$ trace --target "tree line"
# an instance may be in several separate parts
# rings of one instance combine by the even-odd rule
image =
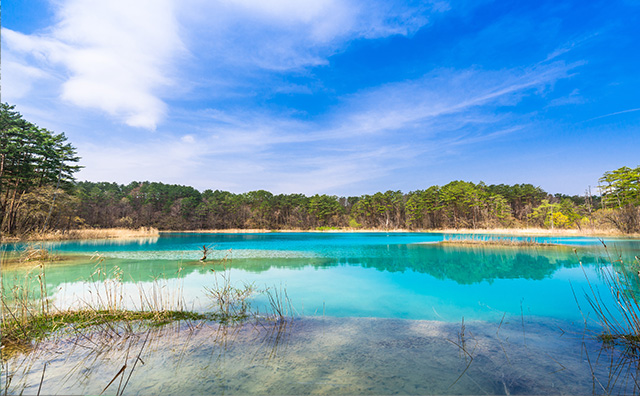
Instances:
[[[75,149],[67,140],[64,134],[57,134],[37,126],[23,119],[13,106],[0,104],[0,232],[15,235],[54,229],[63,230],[86,227],[154,227],[164,230],[225,229],[314,229],[333,228],[374,229],[404,229],[415,230],[453,228],[537,227],[556,228],[614,227],[623,232],[640,232],[640,166],[634,169],[625,167],[605,173],[600,180],[600,195],[569,196],[561,194],[550,194],[532,184],[498,185],[458,181],[406,193],[390,190],[369,195],[342,197],[333,195],[273,194],[262,189],[239,194],[226,191],[208,189],[201,192],[192,187],[154,182],[132,182],[126,185],[106,182],[76,182],[73,175],[80,169]]]
[[[599,206],[599,197],[552,195],[530,184],[501,185],[455,181],[442,186],[435,186],[405,194],[400,191],[377,192],[371,195],[340,197],[333,195],[273,194],[263,189],[240,194],[210,189],[200,192],[192,187],[151,182],[133,182],[127,185],[90,182],[77,182],[74,197],[79,201],[76,214],[86,225],[96,227],[133,227],[150,226],[168,230],[211,229],[313,229],[322,228],[407,229],[518,227],[581,228],[589,225],[595,206]]]

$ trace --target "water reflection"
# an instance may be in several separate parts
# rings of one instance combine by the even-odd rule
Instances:
[[[408,245],[399,257],[388,260],[367,260],[363,262],[363,266],[376,268],[382,271],[403,271],[410,270],[422,273],[426,273],[438,279],[446,279],[453,280],[460,284],[471,284],[485,281],[492,282],[497,279],[543,279],[551,275],[560,268],[572,268],[579,264],[572,250],[567,248],[494,248],[486,247],[414,246]],[[582,256],[583,263],[591,264],[597,261],[595,256]]]
[[[200,311],[211,309],[204,290],[214,284],[214,271],[229,271],[236,286],[254,283],[259,290],[280,285],[286,288],[297,312],[304,314],[342,316],[426,319],[456,321],[463,316],[469,319],[499,320],[503,313],[515,314],[523,311],[534,315],[579,320],[581,315],[575,304],[574,292],[582,299],[582,290],[589,289],[580,262],[594,284],[599,284],[597,264],[609,262],[602,248],[586,247],[575,250],[567,247],[466,247],[429,244],[346,244],[330,253],[318,247],[309,255],[301,248],[289,256],[265,258],[251,256],[263,250],[217,250],[213,260],[199,262],[199,250],[181,252],[182,259],[172,251],[140,250],[105,252],[102,265],[107,273],[120,272],[125,301],[137,300],[141,290],[152,290],[157,281],[180,284],[180,295],[186,307]],[[89,279],[96,270],[96,262],[87,255],[69,255],[64,260],[46,264],[46,290],[58,308],[65,308],[92,298],[88,291],[102,287]],[[36,276],[26,276],[27,266],[5,265],[2,269],[2,280],[5,290],[11,290],[15,284],[26,284],[38,292],[39,284]],[[252,301],[258,309],[268,305],[266,297],[258,295]],[[165,254],[174,259],[157,259]],[[625,259],[634,251],[624,251]],[[288,251],[270,249],[271,253]],[[585,301],[582,308],[589,310]]]
[[[498,279],[523,279],[540,280],[549,277],[561,268],[575,268],[581,263],[588,266],[598,263],[607,263],[608,259],[602,250],[584,249],[576,253],[570,248],[514,248],[462,247],[423,245],[401,245],[361,257],[328,258],[324,257],[246,258],[237,252],[219,251],[213,260],[204,263],[192,258],[183,260],[144,260],[113,258],[106,254],[105,266],[120,268],[126,276],[125,282],[146,282],[159,276],[169,279],[194,273],[205,275],[213,268],[223,266],[257,274],[274,269],[299,270],[310,267],[318,269],[345,266],[372,268],[382,272],[402,272],[411,271],[430,275],[437,279],[452,280],[459,284],[466,285],[483,282],[492,282]],[[67,255],[64,260],[46,264],[47,280],[50,289],[66,282],[86,281],[95,268],[97,262],[89,256],[79,255]],[[20,278],[31,266],[6,264],[3,269],[6,277]],[[216,260],[217,256],[228,257],[228,261]],[[196,251],[190,256],[198,256]]]

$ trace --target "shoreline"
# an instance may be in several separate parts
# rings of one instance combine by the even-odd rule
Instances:
[[[584,230],[572,229],[513,228],[452,229],[411,230],[407,229],[356,229],[352,228],[318,229],[215,229],[183,230],[160,230],[150,227],[142,227],[138,229],[115,228],[105,229],[89,229],[71,230],[64,232],[57,231],[24,237],[4,237],[0,239],[0,243],[35,242],[71,240],[112,239],[133,239],[155,237],[165,234],[177,233],[188,234],[230,234],[253,233],[257,234],[276,233],[410,233],[436,234],[465,235],[485,235],[515,237],[519,236],[540,237],[545,236],[572,237],[608,237],[633,239],[640,238],[640,233],[624,234],[614,229],[588,229]]]
[[[343,228],[339,229],[327,229],[321,230],[313,229],[309,230],[293,229],[212,229],[186,230],[160,230],[159,234],[180,233],[225,234],[254,233],[416,233],[431,234],[490,235],[525,236],[565,236],[588,237],[609,237],[632,238],[640,238],[640,234],[636,233],[632,234],[625,234],[613,229],[582,230],[572,229],[559,229],[525,228],[493,228],[471,229],[435,229],[423,230],[395,229],[364,229]]]
[[[13,236],[9,237],[3,236],[0,239],[0,243],[33,242],[59,241],[68,240],[81,240],[104,239],[132,239],[158,237],[160,233],[158,229],[151,227],[141,227],[136,229],[120,228],[92,229],[78,229],[63,231],[57,230],[44,233],[33,234],[21,237],[17,237]]]

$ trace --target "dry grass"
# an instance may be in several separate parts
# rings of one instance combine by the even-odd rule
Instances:
[[[258,314],[249,311],[250,306],[249,299],[257,292],[254,285],[233,286],[230,277],[230,272],[226,267],[226,258],[222,260],[222,270],[211,269],[215,274],[213,286],[204,290],[217,310],[201,313],[186,310],[183,298],[183,285],[180,268],[175,279],[155,279],[149,288],[138,284],[139,304],[135,303],[135,296],[125,293],[122,270],[118,266],[108,267],[103,256],[97,254],[91,259],[96,261],[95,269],[85,284],[90,297],[77,300],[73,308],[58,309],[49,299],[46,287],[45,265],[56,257],[39,245],[29,245],[19,258],[20,262],[29,263],[32,267],[23,278],[8,283],[0,277],[0,325],[3,354],[10,349],[14,352],[29,350],[37,341],[66,329],[77,333],[80,329],[94,330],[98,328],[116,336],[126,333],[131,334],[140,326],[160,326],[177,321],[186,321],[191,328],[190,321],[215,321],[221,323],[241,321]],[[266,319],[273,318],[282,321],[293,310],[284,290],[267,295],[274,310]],[[6,262],[4,255],[0,255],[0,266]]]
[[[548,246],[559,246],[555,244],[544,242],[539,242],[532,238],[522,239],[516,239],[507,237],[481,236],[473,235],[475,236],[461,236],[447,237],[438,244],[445,245],[458,245],[467,246],[471,245],[494,246],[529,247]]]
[[[616,258],[610,256],[607,246],[603,243],[610,265],[604,265],[600,267],[598,276],[604,284],[605,290],[602,294],[597,285],[592,285],[583,266],[582,268],[589,287],[584,296],[595,313],[603,330],[598,336],[602,341],[604,347],[616,347],[620,349],[621,354],[616,358],[611,357],[609,375],[605,381],[598,381],[594,375],[594,394],[601,389],[603,394],[612,394],[612,390],[621,385],[623,390],[629,384],[633,384],[633,394],[638,394],[640,387],[638,380],[640,372],[640,296],[638,286],[638,277],[640,277],[640,259],[637,255],[634,261],[625,262],[620,255]],[[592,360],[585,350],[585,356],[593,373]],[[609,293],[614,301],[602,297]],[[600,361],[600,354],[594,362]],[[587,322],[587,317],[585,317],[585,327]],[[576,296],[576,303],[580,306]]]
[[[615,229],[595,229],[591,228],[577,229],[555,229],[533,228],[492,228],[488,229],[453,229],[425,230],[424,232],[459,234],[477,234],[527,236],[622,236],[629,237],[640,236],[640,234],[624,234]]]
[[[520,228],[493,228],[471,229],[434,229],[422,230],[402,229],[366,228],[353,228],[346,227],[342,228],[323,229],[321,230],[315,229],[280,229],[276,230],[262,229],[211,229],[168,231],[166,232],[195,233],[268,233],[272,232],[285,233],[325,232],[346,233],[373,233],[377,232],[384,233],[396,233],[411,232],[434,233],[461,234],[513,235],[518,236],[608,236],[635,237],[640,237],[640,234],[624,234],[614,228],[606,229],[599,228],[569,229]]]
[[[169,231],[165,232],[194,233],[227,233],[231,234],[238,233],[315,233],[320,232],[333,233],[331,232],[340,233],[375,233],[373,232],[387,233],[416,232],[415,230],[401,229],[366,228],[351,228],[347,227],[343,228],[333,227],[332,228],[310,229],[273,229],[275,230],[267,229],[209,229],[191,230]]]
[[[77,307],[61,310],[51,304],[46,288],[45,264],[56,257],[43,248],[33,245],[26,248],[20,257],[21,261],[30,263],[34,266],[25,275],[23,279],[17,279],[13,282],[0,280],[0,291],[2,347],[7,347],[15,351],[28,350],[34,342],[70,325],[73,329],[103,327],[114,330],[113,322],[121,322],[125,330],[132,332],[134,322],[143,322],[152,326],[160,326],[174,321],[216,319],[183,309],[181,280],[179,275],[176,288],[167,281],[155,280],[149,290],[139,286],[140,304],[128,310],[124,303],[129,299],[133,302],[133,296],[124,295],[122,272],[117,265],[108,271],[102,257],[97,255],[96,269],[87,282],[90,300],[77,300]],[[0,264],[4,264],[5,258],[0,255]]]
[[[46,241],[69,240],[104,239],[122,239],[146,237],[155,237],[159,235],[159,230],[151,227],[142,227],[138,229],[115,228],[101,229],[82,229],[63,231],[53,231],[42,233],[31,234],[18,239],[29,241]]]
[[[247,318],[250,305],[248,299],[257,292],[254,284],[245,284],[241,287],[234,286],[231,281],[230,276],[230,272],[224,267],[219,271],[211,270],[214,274],[214,283],[213,287],[205,287],[206,294],[212,300],[213,304],[217,309],[216,314],[219,319],[224,322],[231,321],[238,321]]]
[[[198,230],[188,230],[166,231],[162,231],[168,233],[175,233],[173,232],[180,233],[269,233],[273,231],[269,229],[200,229]],[[301,230],[291,230],[291,232],[304,232]],[[277,230],[278,233],[282,230]]]
[[[609,256],[610,266],[604,266],[600,268],[600,275],[606,287],[614,298],[614,302],[612,306],[605,303],[598,289],[591,285],[585,271],[585,276],[589,284],[589,291],[586,295],[587,300],[595,312],[605,332],[600,336],[603,341],[622,344],[627,347],[640,362],[640,339],[640,297],[637,286],[640,275],[640,259],[636,256],[634,261],[626,264],[621,257],[614,259]],[[605,250],[609,253],[605,245]]]
[[[24,249],[20,254],[18,258],[20,263],[43,262],[47,262],[56,261],[60,259],[60,257],[54,254],[42,246],[37,244],[32,245],[27,245]]]

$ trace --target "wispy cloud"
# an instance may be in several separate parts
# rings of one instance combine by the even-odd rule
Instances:
[[[181,115],[185,123],[172,126],[177,130],[189,130],[188,134],[178,137],[167,137],[147,147],[126,148],[121,154],[116,147],[101,154],[112,158],[133,157],[135,152],[146,151],[140,159],[145,165],[135,165],[130,161],[111,160],[112,165],[105,166],[106,158],[92,159],[96,163],[86,168],[86,178],[96,179],[99,175],[95,173],[101,163],[103,175],[127,174],[121,180],[158,177],[203,188],[225,188],[240,192],[261,187],[274,192],[334,193],[357,194],[367,190],[370,182],[384,179],[400,169],[413,167],[417,161],[423,163],[437,161],[440,157],[469,150],[471,146],[501,139],[523,132],[531,122],[527,117],[511,113],[524,97],[545,92],[557,81],[568,76],[572,68],[560,61],[532,68],[495,71],[469,70],[439,70],[415,80],[404,81],[366,90],[345,98],[331,112],[313,119],[301,120],[287,114],[279,115],[261,111],[232,111],[209,110]],[[169,172],[163,171],[167,163],[176,164]]]
[[[422,3],[410,6],[400,1],[374,1],[370,2],[327,0],[311,1],[278,0],[270,1],[244,0],[215,1],[193,0],[143,0],[132,2],[124,0],[64,0],[56,3],[56,23],[45,30],[29,35],[2,28],[4,49],[15,61],[4,66],[27,78],[9,87],[7,96],[13,99],[27,94],[35,81],[49,75],[60,80],[60,86],[52,88],[56,95],[75,106],[99,110],[130,126],[154,129],[164,120],[168,108],[167,101],[201,84],[213,96],[216,89],[237,89],[246,75],[259,71],[281,72],[325,64],[329,56],[342,49],[350,40],[412,34],[427,23],[431,14],[445,12],[449,6],[445,3]],[[210,81],[220,81],[222,75],[224,83],[217,86]],[[301,89],[287,83],[290,89]]]
[[[178,33],[179,27],[174,17],[172,3],[168,0],[148,0],[129,2],[124,0],[102,1],[71,0],[59,3],[56,13],[58,22],[46,31],[28,35],[2,28],[2,37],[10,53],[29,54],[33,62],[46,72],[65,76],[60,89],[60,97],[76,106],[101,110],[123,121],[130,126],[154,129],[166,113],[166,106],[161,97],[162,90],[172,85],[171,70],[171,58],[185,51]]]
[[[640,108],[636,108],[632,109],[629,109],[621,111],[611,113],[599,116],[583,121],[584,122],[594,121],[595,120],[613,116],[640,111]]]
[[[347,100],[337,119],[345,121],[335,130],[333,135],[373,134],[400,130],[414,138],[432,135],[439,131],[427,127],[451,113],[465,116],[455,121],[466,124],[470,122],[481,123],[479,119],[484,119],[498,113],[501,107],[509,108],[517,104],[523,95],[539,93],[547,89],[560,79],[566,78],[575,65],[567,65],[563,62],[554,62],[522,70],[517,69],[494,71],[472,70],[440,70],[430,73],[419,79],[390,84],[353,95]],[[476,118],[469,118],[470,113],[484,106],[491,107]]]
[[[582,104],[586,102],[586,99],[583,97],[578,89],[574,89],[574,90],[570,92],[567,96],[559,97],[550,101],[548,105],[549,107],[560,106],[571,105]]]
[[[2,79],[2,90],[1,94],[5,97],[11,98],[14,100],[24,98],[31,90],[36,81],[41,81],[49,76],[48,74],[36,67],[31,66],[23,62],[8,51],[4,51],[2,55],[2,74],[11,76],[11,79]]]
[[[179,18],[192,27],[187,34],[190,45],[204,50],[198,54],[200,58],[208,60],[207,65],[215,69],[229,67],[256,68],[275,71],[283,71],[327,64],[327,57],[343,49],[346,43],[357,38],[372,39],[397,35],[411,35],[428,23],[431,15],[448,11],[448,4],[444,2],[425,2],[409,5],[401,1],[350,1],[328,0],[311,1],[277,0],[273,1],[245,0],[215,1],[191,0],[179,10]]]

